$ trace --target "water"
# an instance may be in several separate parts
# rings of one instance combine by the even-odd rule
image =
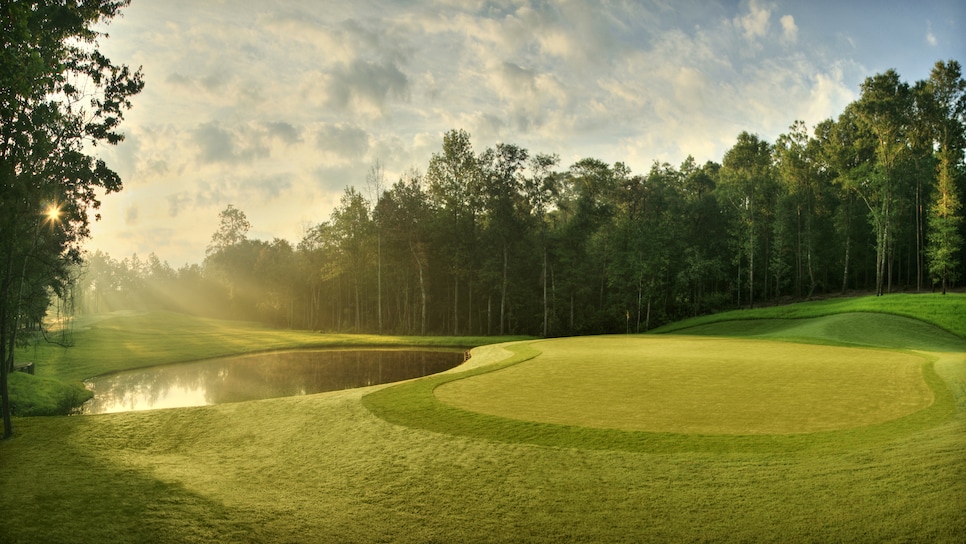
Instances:
[[[207,405],[310,394],[404,380],[433,374],[455,367],[463,361],[463,351],[364,350],[301,350],[230,357],[132,370],[91,379],[85,383],[95,396],[82,407],[82,414],[94,414]]]

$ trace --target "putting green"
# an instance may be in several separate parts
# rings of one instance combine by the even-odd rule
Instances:
[[[929,407],[935,398],[922,373],[926,359],[912,353],[755,340],[678,336],[644,337],[611,336],[554,339],[531,343],[542,354],[526,362],[499,370],[441,384],[433,391],[439,401],[461,409],[516,420],[596,428],[656,432],[721,435],[790,434],[849,429],[893,420]]]

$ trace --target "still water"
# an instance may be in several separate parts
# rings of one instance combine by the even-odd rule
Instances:
[[[357,350],[347,351],[325,350],[302,350],[248,355],[161,366],[129,371],[93,378],[85,383],[95,396],[82,407],[82,414],[92,414],[209,405],[279,397],[303,395],[404,380],[436,373],[455,367],[463,361],[463,351]]]

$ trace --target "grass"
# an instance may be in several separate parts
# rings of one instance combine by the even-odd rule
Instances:
[[[870,354],[867,350],[777,342],[678,336],[660,337],[585,337],[549,340],[535,345],[542,353],[533,361],[494,372],[442,384],[433,391],[438,400],[463,409],[513,419],[585,427],[692,434],[777,434],[806,433],[862,427],[893,420],[925,409],[933,403],[933,393],[922,378],[923,357],[886,350]]]
[[[5,543],[49,541],[172,542],[440,542],[839,541],[862,542],[903,541],[960,542],[966,530],[966,362],[963,350],[922,354],[923,379],[938,397],[931,407],[891,421],[844,430],[786,435],[727,435],[715,437],[535,423],[464,410],[436,400],[434,387],[461,378],[481,379],[495,368],[506,372],[539,363],[540,342],[478,347],[470,364],[455,371],[398,385],[225,405],[84,417],[16,419],[17,437],[0,444],[0,541]],[[177,343],[176,333],[159,329],[143,343]],[[77,331],[78,345],[87,332]]]
[[[966,338],[966,294],[958,293],[950,293],[946,295],[934,294],[892,294],[879,297],[834,298],[826,300],[752,309],[738,310],[702,316],[673,323],[654,329],[658,333],[667,333],[702,325],[739,320],[776,319],[793,319],[823,317],[846,313],[878,313],[907,317],[933,325],[962,338]]]
[[[465,348],[523,338],[519,337],[492,337],[400,336],[361,334],[324,334],[312,331],[284,330],[268,328],[254,323],[208,319],[167,312],[141,313],[124,312],[80,319],[75,323],[75,344],[67,349],[42,342],[20,351],[17,356],[18,361],[38,361],[36,375],[54,377],[66,381],[80,381],[95,376],[127,369],[263,351],[296,348],[394,347],[400,346],[448,347]]]

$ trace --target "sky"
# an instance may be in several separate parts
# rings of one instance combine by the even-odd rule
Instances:
[[[635,173],[646,173],[655,161],[680,165],[689,154],[699,162],[719,161],[744,130],[772,142],[798,119],[810,126],[841,113],[857,97],[863,79],[893,68],[909,84],[927,78],[936,60],[966,61],[966,3],[961,0],[872,1],[794,0],[488,1],[136,0],[106,27],[100,50],[115,62],[143,68],[146,85],[121,125],[125,142],[93,150],[123,177],[124,191],[105,196],[86,249],[104,251],[116,259],[154,254],[175,268],[201,262],[224,209],[230,204],[243,211],[251,224],[250,239],[299,241],[307,228],[327,220],[348,185],[364,191],[367,172],[380,163],[389,185],[414,166],[423,172],[449,129],[467,130],[477,152],[501,142],[520,145],[533,153],[556,153],[562,170],[585,157],[626,164]]]

